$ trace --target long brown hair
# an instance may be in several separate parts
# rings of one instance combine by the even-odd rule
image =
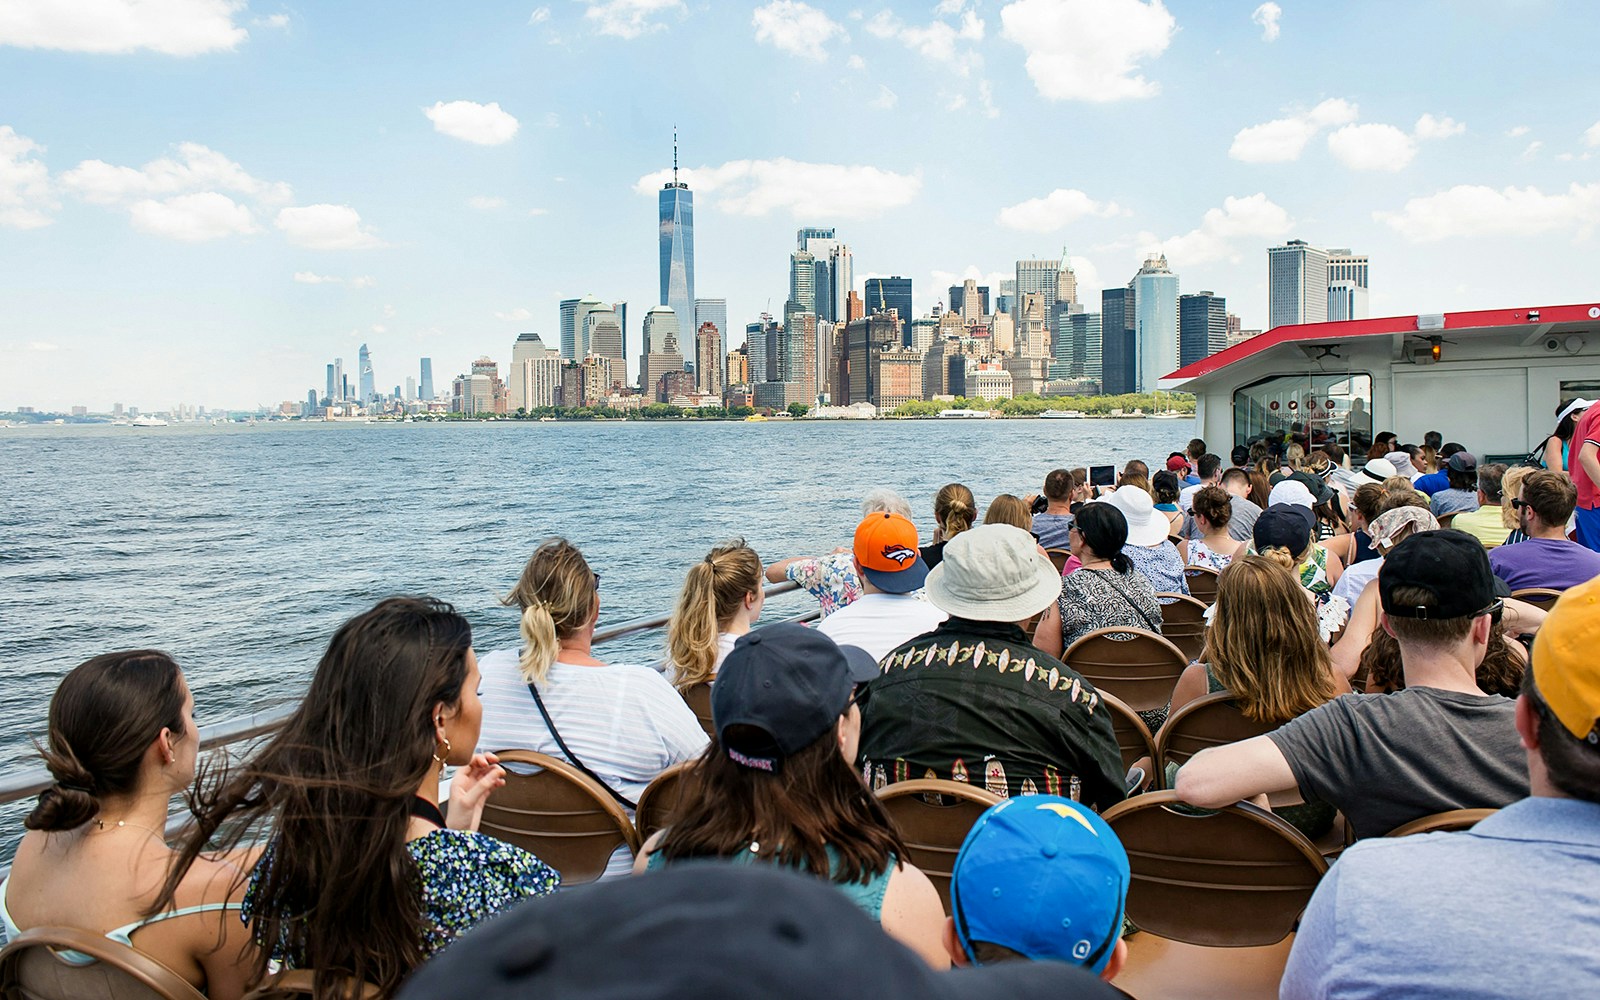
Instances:
[[[337,996],[340,976],[373,983],[388,997],[425,957],[420,889],[414,863],[406,848],[411,799],[436,762],[434,707],[458,704],[468,671],[465,658],[471,643],[470,625],[448,605],[429,598],[395,597],[344,623],[333,636],[301,703],[276,736],[212,791],[196,795],[195,823],[151,912],[166,910],[190,864],[208,848],[225,852],[270,830],[271,852],[257,867],[252,888],[251,930],[258,945],[254,981],[265,976],[274,951],[316,971],[316,996]]]
[[[950,483],[941,488],[935,496],[933,507],[936,522],[942,530],[942,537],[946,542],[958,534],[971,528],[976,515],[976,501],[970,489],[959,483]]]
[[[1484,657],[1474,673],[1477,686],[1486,693],[1515,698],[1520,690],[1527,663],[1505,636],[1503,626],[1498,621],[1493,624]],[[1406,688],[1399,641],[1379,624],[1375,628],[1359,659],[1359,669],[1368,676],[1370,689],[1386,694]]]
[[[519,665],[525,683],[543,684],[559,653],[559,640],[578,632],[590,622],[599,582],[579,550],[564,538],[551,538],[540,545],[527,562],[517,583],[501,604],[522,609],[520,624],[523,646]]]
[[[718,635],[732,620],[746,598],[761,591],[763,584],[763,566],[759,557],[741,538],[713,548],[709,554],[690,568],[668,627],[668,654],[673,673],[673,683],[681,691],[711,680],[714,674],[718,649]]]
[[[666,860],[730,856],[752,850],[756,856],[842,883],[861,883],[888,870],[891,855],[904,863],[908,852],[890,817],[840,751],[836,729],[831,726],[815,743],[784,759],[778,772],[758,771],[733,762],[715,739],[685,776],[679,816],[664,836],[659,849]],[[830,862],[829,848],[837,855],[837,866]]]
[[[1263,556],[1243,555],[1235,558],[1219,577],[1215,616],[1208,630],[1202,656],[1214,677],[1234,695],[1247,719],[1270,724],[1282,724],[1334,698],[1329,649],[1318,633],[1316,611],[1296,578],[1278,564]]]

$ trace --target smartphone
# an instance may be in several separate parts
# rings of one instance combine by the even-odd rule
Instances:
[[[1110,487],[1115,485],[1116,473],[1114,465],[1096,465],[1089,468],[1089,484],[1094,487]]]

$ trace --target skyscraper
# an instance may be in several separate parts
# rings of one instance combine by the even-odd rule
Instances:
[[[1136,381],[1136,351],[1134,343],[1134,316],[1136,300],[1135,290],[1131,287],[1102,290],[1102,390],[1105,394],[1116,395],[1133,392]]]
[[[1302,240],[1292,240],[1283,246],[1269,248],[1269,329],[1284,325],[1325,322],[1327,317],[1329,274],[1329,256],[1327,251],[1313,246]]]
[[[1061,261],[1057,259],[1016,260],[1015,267],[1014,307],[1023,301],[1022,297],[1029,293],[1039,293],[1044,296],[1043,303],[1045,314],[1049,313],[1057,301],[1061,287]]]
[[[1366,318],[1368,314],[1367,290],[1350,280],[1330,281],[1328,291],[1327,320],[1338,321]]]
[[[831,248],[828,258],[830,279],[830,302],[828,319],[837,324],[849,320],[849,298],[853,293],[853,256],[847,245],[839,244]]]
[[[679,319],[673,309],[665,305],[657,305],[646,314],[643,326],[643,353],[640,360],[640,390],[647,395],[654,393],[661,376],[670,371],[684,371]]]
[[[403,400],[408,403],[413,402],[417,399],[417,385],[415,377],[407,376],[405,382],[405,386]]]
[[[614,307],[599,306],[590,310],[586,315],[584,332],[582,340],[586,347],[585,355],[606,358],[611,362],[609,372],[621,379],[625,362],[625,346],[622,330],[621,320]]]
[[[677,142],[674,132],[673,180],[664,186],[658,197],[659,221],[660,303],[672,307],[679,329],[693,332],[697,327],[694,310],[694,243],[693,196],[687,185],[678,179]]]
[[[912,279],[896,276],[886,278],[868,278],[865,284],[864,304],[868,316],[890,309],[895,309],[898,314],[902,345],[909,346],[911,342],[910,324],[913,317],[912,294]]]
[[[1209,290],[1193,294],[1181,295],[1178,300],[1180,352],[1179,367],[1187,366],[1225,348],[1227,339],[1227,318],[1226,301]]]
[[[333,403],[336,399],[336,373],[334,364],[328,364],[326,367],[326,393],[324,398],[327,404]]]
[[[1352,281],[1357,288],[1368,289],[1368,276],[1369,260],[1366,254],[1356,255],[1349,248],[1328,249],[1329,263],[1329,283],[1337,281]]]
[[[990,287],[980,286],[974,279],[967,279],[960,285],[949,286],[949,307],[950,311],[960,314],[964,323],[978,323],[982,317],[990,314]]]
[[[335,383],[333,397],[335,401],[343,401],[347,394],[345,388],[347,383],[344,374],[342,358],[336,358],[334,363],[335,377]]]
[[[1169,268],[1164,254],[1146,258],[1144,264],[1131,281],[1135,298],[1135,339],[1137,358],[1134,392],[1148,392],[1157,389],[1159,379],[1179,367],[1179,350],[1177,304],[1180,280]]]
[[[423,357],[420,361],[420,386],[419,390],[420,398],[425,401],[431,401],[435,399],[434,384],[431,363],[431,358]]]
[[[726,299],[718,298],[695,299],[694,308],[699,325],[696,329],[695,344],[691,354],[695,371],[699,376],[702,366],[710,367],[717,389],[701,389],[707,392],[719,392],[726,381],[723,371],[725,345],[728,339],[728,328]],[[715,327],[717,342],[715,351],[708,355],[702,349],[704,345],[703,328],[708,321]],[[697,378],[697,385],[702,387],[712,382]]]
[[[584,296],[573,304],[572,319],[574,347],[574,359],[579,360],[593,352],[590,343],[590,331],[589,318],[592,313],[606,308],[602,300],[593,294]]]
[[[373,401],[376,397],[375,382],[370,353],[366,344],[360,346],[358,358],[359,366],[359,390],[360,402],[364,405]]]
[[[817,261],[813,254],[805,250],[797,250],[790,254],[789,285],[788,302],[796,304],[800,310],[816,313],[817,309]]]
[[[577,354],[577,335],[575,321],[576,310],[579,298],[562,300],[559,305],[558,345],[561,358],[572,360]]]

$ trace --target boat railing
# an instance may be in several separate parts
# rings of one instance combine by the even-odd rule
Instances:
[[[281,727],[298,705],[292,703],[258,711],[200,728],[200,746],[202,751],[212,751],[270,734]],[[43,766],[36,766],[0,779],[0,806],[36,795],[50,786],[54,780]],[[672,616],[669,612],[627,621],[597,629],[593,641],[598,644],[649,632],[666,626]],[[800,590],[799,586],[791,581],[765,587],[764,595],[767,599]],[[780,620],[786,622],[809,622],[820,618],[820,609],[813,609]],[[185,816],[169,816],[169,830],[187,820]]]

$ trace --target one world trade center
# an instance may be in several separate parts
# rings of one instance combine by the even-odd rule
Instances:
[[[681,342],[687,337],[690,344],[698,325],[695,317],[693,196],[687,184],[678,180],[677,147],[674,135],[674,158],[673,179],[662,188],[659,198],[660,302],[670,307],[676,315]],[[655,345],[647,345],[647,351],[659,350]]]

